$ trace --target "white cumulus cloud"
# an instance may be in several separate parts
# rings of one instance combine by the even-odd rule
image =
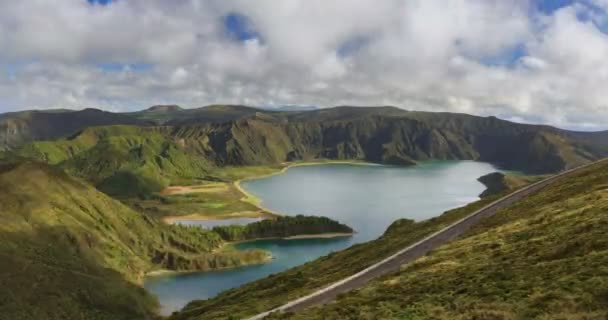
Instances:
[[[108,5],[93,5],[85,0],[23,0],[0,2],[0,112],[32,108],[71,108],[94,107],[116,110],[133,110],[159,103],[176,103],[189,107],[218,103],[238,103],[255,105],[393,105],[409,109],[462,112],[586,129],[608,128],[608,67],[607,2],[603,0],[578,1],[549,13],[536,9],[537,0],[522,1],[486,0],[336,0],[332,1],[314,0],[116,0]],[[247,32],[256,35],[240,38],[225,26],[226,17],[232,15],[242,19]]]

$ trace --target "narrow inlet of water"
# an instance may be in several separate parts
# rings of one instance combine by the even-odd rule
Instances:
[[[471,161],[429,161],[410,167],[400,167],[376,165],[351,165],[339,164],[293,167],[284,174],[243,182],[242,186],[249,192],[262,200],[262,204],[268,209],[286,214],[322,215],[349,225],[358,232],[352,237],[329,239],[267,240],[243,243],[236,246],[240,249],[258,248],[270,251],[275,259],[266,264],[230,270],[176,274],[149,277],[145,283],[145,288],[159,297],[164,315],[180,309],[191,300],[210,298],[223,291],[290,268],[338,250],[344,249],[356,243],[372,240],[380,236],[393,221],[402,218],[422,220],[436,216],[449,209],[455,208],[477,200],[479,194],[486,188],[476,180],[481,176],[498,170],[490,164]],[[217,223],[231,223],[226,219]]]

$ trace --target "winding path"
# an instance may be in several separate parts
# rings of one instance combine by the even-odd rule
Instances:
[[[339,294],[362,287],[371,280],[399,269],[402,264],[409,263],[462,234],[482,219],[494,214],[500,209],[507,207],[513,203],[549,185],[560,178],[608,159],[604,159],[565,171],[527,186],[516,191],[485,206],[462,219],[430,235],[375,264],[355,274],[317,291],[276,308],[247,319],[250,320],[258,320],[263,319],[271,313],[281,311],[295,311],[315,305],[327,303],[332,300]]]

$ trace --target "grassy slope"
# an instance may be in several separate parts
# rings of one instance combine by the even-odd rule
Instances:
[[[427,235],[432,233],[463,217],[467,214],[491,201],[491,197],[462,208],[449,211],[439,217],[416,223],[410,220],[399,220],[392,224],[383,236],[377,240],[354,246],[342,251],[336,252],[305,264],[251,283],[246,284],[238,288],[225,291],[215,298],[203,301],[193,301],[181,312],[171,319],[230,319],[230,317],[240,318],[268,310],[280,305],[290,300],[304,295],[324,286],[353,274]]]
[[[474,159],[496,163],[506,168],[539,173],[553,172],[579,165],[602,155],[600,148],[589,148],[585,143],[573,140],[563,135],[562,131],[552,128],[517,124],[493,118],[484,118],[465,115],[425,113],[413,113],[391,108],[335,108],[317,111],[283,114],[260,114],[226,123],[214,123],[195,126],[177,126],[172,134],[182,141],[185,149],[204,155],[218,165],[249,165],[272,164],[288,161],[321,159],[346,160],[360,160],[373,162],[397,164],[410,164],[416,160],[439,159]]]
[[[156,302],[136,285],[147,271],[162,268],[178,270],[204,270],[259,262],[267,259],[266,253],[259,251],[212,252],[221,246],[223,241],[218,234],[200,229],[166,226],[140,214],[99,192],[95,188],[56,169],[37,163],[27,162],[19,164],[1,165],[0,173],[0,285],[11,290],[0,290],[0,319],[136,319],[152,316]]]
[[[254,114],[264,110],[238,105],[211,105],[199,108],[187,109],[183,109],[177,106],[171,105],[154,106],[148,109],[139,112],[127,113],[131,116],[142,121],[151,121],[161,125],[173,125],[179,123],[180,125],[189,124],[216,123],[221,123],[230,121],[254,115]]]
[[[263,215],[259,208],[246,201],[242,201],[243,194],[228,182],[279,171],[284,166],[229,167],[217,168],[196,152],[189,152],[180,145],[180,140],[171,137],[171,128],[164,127],[108,126],[87,129],[69,138],[55,141],[40,141],[27,144],[14,152],[22,157],[40,160],[60,167],[95,184],[98,189],[112,196],[119,198],[131,206],[157,216],[197,214],[215,216],[241,212],[256,215]],[[229,188],[224,192],[215,192],[203,194],[165,195],[158,193],[170,185],[213,184],[224,183]]]
[[[268,214],[253,204],[243,200],[244,196],[232,183],[217,182],[203,185],[192,186],[193,192],[181,194],[171,194],[157,193],[144,199],[133,198],[122,200],[127,204],[156,218],[186,216],[201,218],[249,217],[264,216]]]
[[[400,271],[372,282],[363,289],[343,295],[336,301],[326,306],[308,309],[296,314],[275,315],[272,319],[493,319],[606,319],[608,312],[608,239],[604,236],[608,231],[608,164],[603,163],[547,188],[483,221],[464,236],[442,247],[412,264],[404,265]]]
[[[184,187],[190,189],[186,192],[171,193],[171,187],[143,198],[122,199],[125,203],[156,217],[164,217],[189,216],[197,218],[256,217],[270,216],[275,215],[259,206],[259,200],[243,192],[241,188],[231,181],[271,175],[279,172],[284,168],[283,164],[274,166],[236,167],[210,168],[210,174],[203,180],[198,182],[203,184]]]
[[[54,141],[35,142],[22,147],[15,152],[21,156],[41,160],[61,167],[76,175],[83,177],[95,184],[99,189],[113,196],[130,197],[149,194],[161,190],[170,184],[191,183],[207,175],[209,165],[205,159],[183,151],[178,142],[168,137],[166,133],[167,128],[160,127],[110,126],[87,129],[71,138]]]
[[[554,172],[586,162],[608,153],[608,145],[604,141],[605,132],[589,133],[564,131],[552,127],[517,124],[491,117],[484,118],[463,114],[415,112],[389,107],[372,107],[368,108],[340,107],[302,112],[275,112],[242,106],[218,105],[195,109],[182,110],[173,106],[162,106],[145,111],[126,114],[114,114],[97,110],[42,112],[28,112],[0,115],[0,144],[15,147],[31,140],[56,138],[93,126],[113,124],[130,124],[149,125],[151,121],[172,126],[159,129],[170,135],[169,146],[154,146],[152,154],[156,156],[167,147],[181,146],[185,153],[218,165],[247,165],[274,164],[286,161],[326,158],[341,160],[362,160],[395,164],[411,164],[414,160],[437,159],[477,159],[502,165],[507,168],[538,173]],[[74,150],[63,150],[70,157],[79,150],[77,145]],[[41,150],[53,158],[57,150]],[[98,151],[127,152],[122,150],[102,148]],[[125,142],[117,142],[114,146],[119,146]],[[146,174],[153,169],[145,168]],[[129,152],[138,152],[129,148]]]
[[[7,289],[0,291],[0,319],[141,319],[154,317],[157,302],[139,286],[146,272],[164,269],[179,271],[210,270],[235,267],[268,261],[269,255],[260,249],[243,251],[224,246],[227,240],[256,237],[277,237],[330,232],[342,232],[350,228],[326,218],[296,217],[261,222],[238,230],[226,228],[222,232],[193,227],[169,226],[133,210],[100,192],[84,181],[70,176],[58,168],[35,162],[0,164],[0,286]]]
[[[151,123],[144,120],[139,120],[125,114],[114,113],[93,109],[79,110],[81,111],[65,110],[28,111],[0,114],[0,150],[11,149],[36,140],[46,140],[55,139],[73,134],[78,131],[92,126],[113,125],[123,124],[124,125],[147,125]]]
[[[148,127],[126,126],[92,127],[63,140],[29,143],[15,151],[20,156],[33,158],[59,165],[73,173],[86,178],[108,194],[124,197],[144,196],[160,190],[170,184],[187,184],[200,183],[206,179],[215,180],[229,175],[223,168],[229,166],[275,166],[287,161],[323,159],[342,160],[358,160],[383,163],[408,165],[418,160],[437,159],[474,159],[491,162],[508,168],[531,172],[554,172],[581,164],[601,156],[605,150],[590,134],[571,135],[555,128],[517,124],[493,118],[485,118],[459,114],[409,112],[394,108],[352,108],[346,107],[294,113],[272,112],[239,106],[212,106],[200,109],[159,112],[173,119],[169,122],[173,127]],[[127,119],[127,114],[114,120]]]
[[[273,318],[316,319],[598,319],[604,319],[608,314],[608,268],[608,242],[603,235],[608,231],[608,217],[604,214],[608,206],[608,164],[604,163],[546,189],[484,221],[464,236],[412,264],[404,266],[402,271],[375,281],[363,289],[341,296],[336,302],[321,308],[315,308],[295,314],[277,315]],[[172,319],[237,319],[268,310],[356,272],[429,233],[469,213],[499,196],[495,194],[462,208],[450,211],[437,218],[418,223],[397,220],[380,239],[338,252],[309,263],[223,293],[210,300],[193,302]]]
[[[505,174],[500,172],[495,172],[483,176],[477,179],[486,186],[486,190],[480,194],[480,197],[485,197],[504,192],[504,191],[509,190],[517,189],[531,183],[533,183],[547,177],[544,175],[524,175],[516,173],[509,173]]]

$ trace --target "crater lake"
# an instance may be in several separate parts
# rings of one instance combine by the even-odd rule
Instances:
[[[168,314],[181,308],[190,301],[210,298],[221,292],[304,263],[332,252],[344,249],[354,244],[378,238],[396,219],[406,218],[420,221],[437,216],[446,211],[477,200],[485,188],[476,178],[498,170],[490,164],[472,161],[426,161],[410,167],[404,167],[367,164],[332,164],[297,166],[289,168],[285,173],[263,178],[245,181],[241,185],[247,192],[259,198],[265,208],[287,215],[303,214],[325,216],[349,225],[357,232],[352,237],[320,239],[264,240],[235,244],[238,249],[260,248],[272,252],[273,260],[266,264],[220,271],[166,274],[148,277],[145,282],[145,288],[157,296],[161,304],[163,314]]]

